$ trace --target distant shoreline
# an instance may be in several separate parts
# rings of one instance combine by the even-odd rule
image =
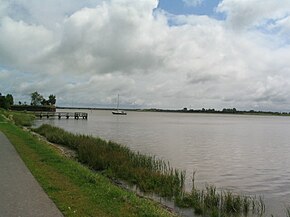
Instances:
[[[253,110],[243,111],[236,110],[235,108],[231,109],[216,110],[214,109],[196,109],[198,110],[189,109],[183,108],[185,109],[162,109],[153,108],[149,109],[121,109],[127,111],[149,112],[158,112],[179,113],[190,113],[211,114],[226,114],[247,115],[255,115],[276,116],[290,116],[290,112],[283,112],[263,111],[257,111]],[[115,108],[101,108],[81,107],[69,107],[57,106],[56,109],[75,109],[96,110],[115,110]]]

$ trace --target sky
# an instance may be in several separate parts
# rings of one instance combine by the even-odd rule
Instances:
[[[11,93],[16,103],[20,101],[30,103],[30,94],[36,90],[46,98],[51,94],[57,95],[57,106],[111,107],[116,106],[117,95],[120,94],[120,106],[126,108],[159,108],[180,109],[185,107],[194,109],[205,108],[236,108],[240,110],[290,111],[290,0],[284,0],[137,0],[52,0],[48,1],[30,0],[0,0],[0,92],[4,94]]]

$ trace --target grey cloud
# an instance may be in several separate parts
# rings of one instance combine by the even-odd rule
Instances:
[[[188,74],[187,77],[189,83],[192,84],[197,84],[201,83],[203,84],[209,82],[218,82],[219,78],[219,76],[218,75],[206,74],[201,73],[197,73],[195,74]]]
[[[231,20],[234,24],[248,5],[236,9],[233,3],[238,1],[224,0],[218,8],[230,14],[227,21],[218,21],[206,16],[173,16],[159,10],[151,12],[158,5],[156,0],[129,1],[125,0],[71,2],[70,6],[64,1],[53,1],[47,3],[48,11],[51,11],[59,4],[64,4],[57,12],[57,18],[49,20],[53,16],[47,12],[46,18],[40,18],[39,4],[34,1],[21,3],[33,19],[29,21],[27,13],[22,14],[24,20],[19,20],[15,17],[2,13],[0,29],[0,84],[4,89],[11,90],[21,98],[33,91],[38,90],[44,94],[56,93],[60,105],[114,106],[117,92],[122,95],[122,101],[128,106],[184,108],[184,106],[217,108],[231,106],[244,108],[261,107],[277,109],[290,103],[289,97],[290,89],[290,48],[289,44],[281,46],[282,39],[280,35],[268,35],[252,29],[234,31],[226,24]],[[246,19],[244,25],[253,25],[262,18],[272,18],[286,3],[275,8],[276,13],[268,15],[264,9]],[[177,26],[168,26],[168,19],[174,20]],[[257,7],[257,0],[253,4]]]

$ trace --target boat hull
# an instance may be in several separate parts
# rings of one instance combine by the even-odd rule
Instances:
[[[127,115],[127,113],[123,111],[113,111],[112,114],[115,115]]]

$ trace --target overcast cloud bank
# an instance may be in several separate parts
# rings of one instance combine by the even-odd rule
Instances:
[[[114,106],[116,102],[116,95],[120,93],[123,106],[134,108],[146,107],[173,108],[190,107],[194,108],[209,107],[213,108],[234,107],[239,109],[276,110],[290,111],[290,36],[290,2],[286,0],[266,0],[262,2],[258,0],[245,1],[231,0],[222,0],[215,11],[225,14],[226,20],[219,20],[206,16],[191,15],[187,16],[170,14],[159,8],[157,0],[116,0],[104,1],[98,0],[74,1],[57,0],[42,2],[35,0],[0,0],[0,90],[14,95],[17,100],[28,101],[30,92],[37,91],[45,95],[56,94],[58,105],[65,106]],[[205,3],[200,1],[190,1],[194,4]]]

